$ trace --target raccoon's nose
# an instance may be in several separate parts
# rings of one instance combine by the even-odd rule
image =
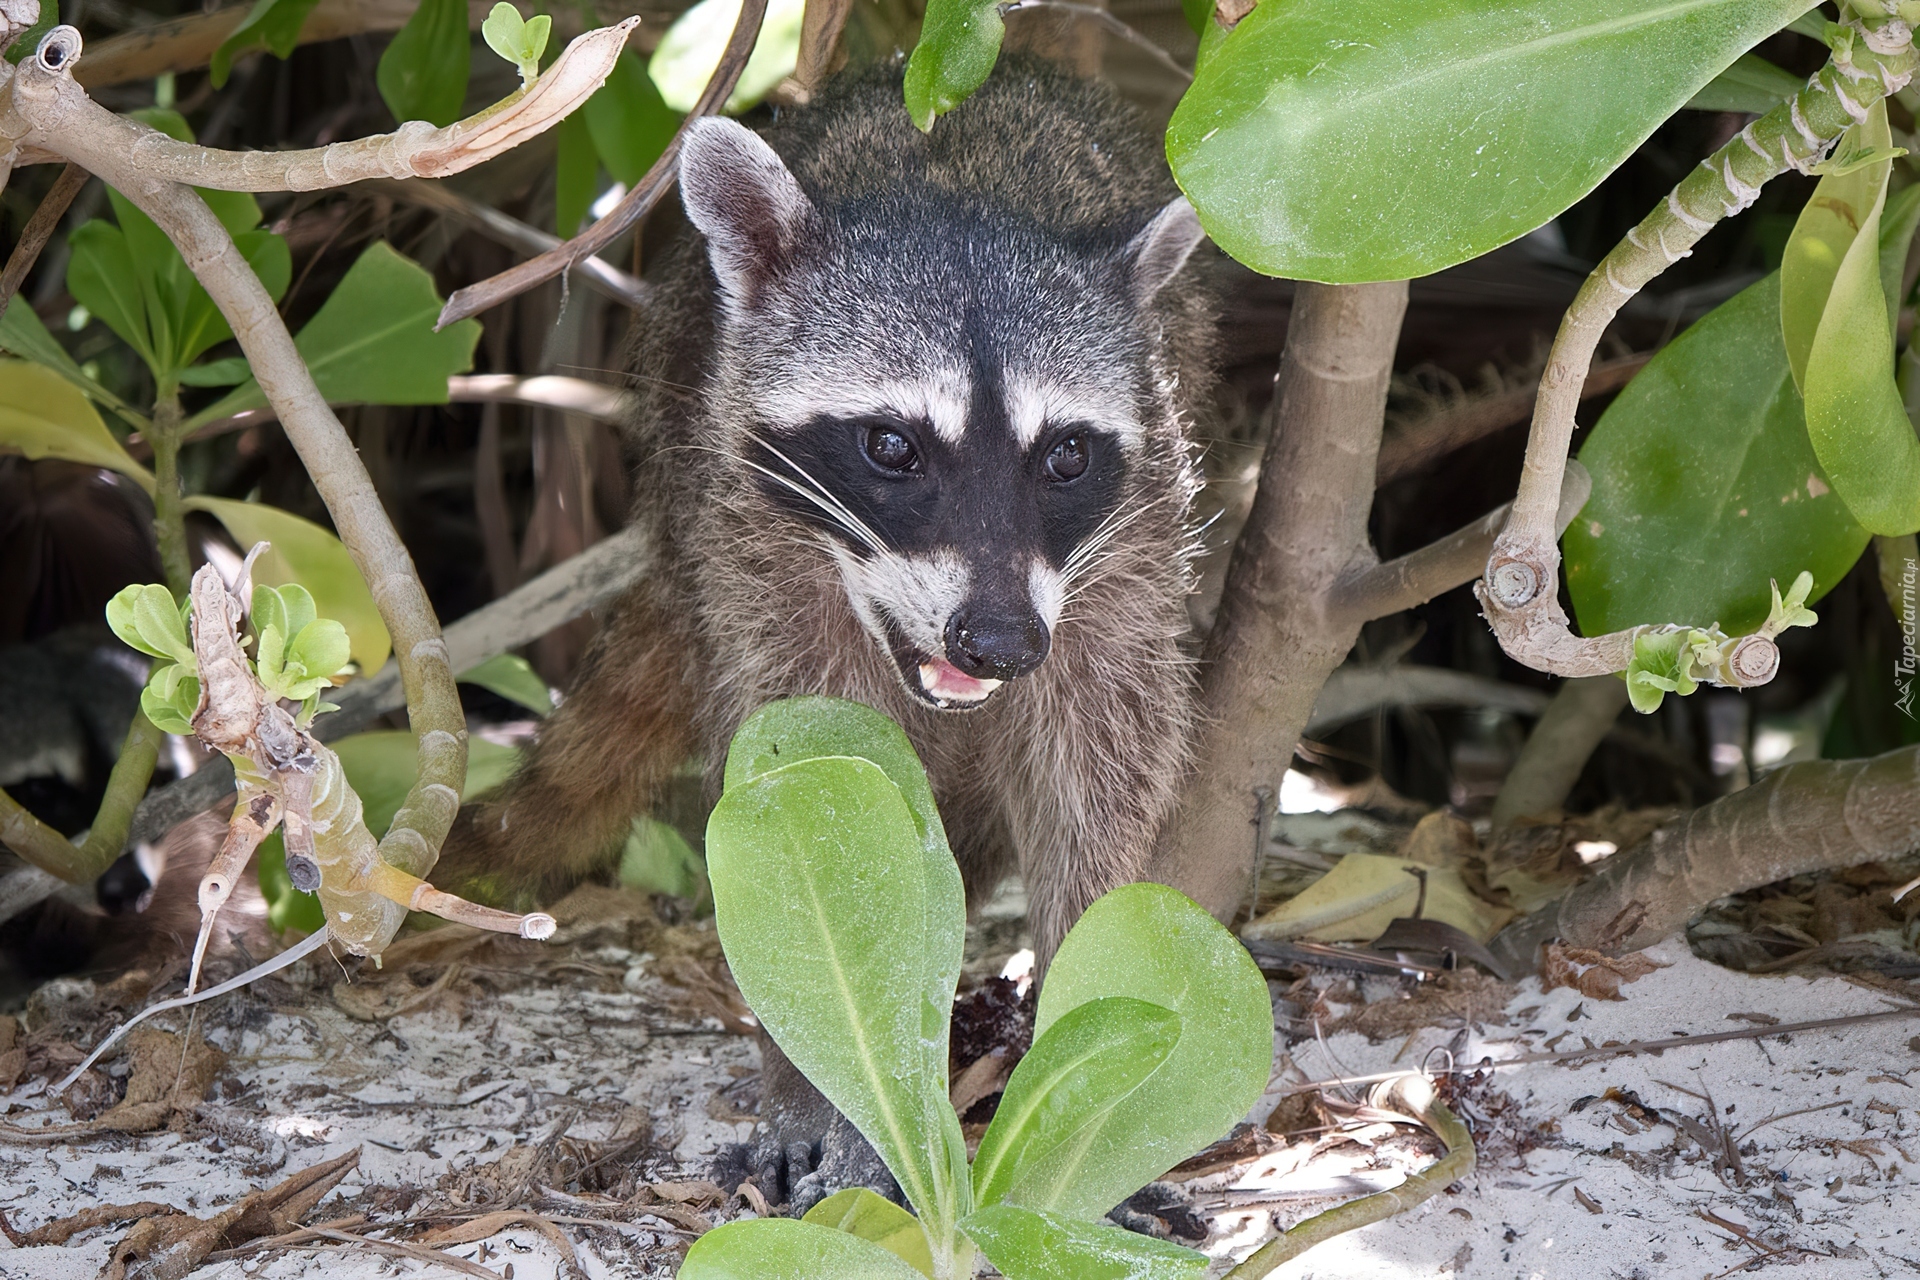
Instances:
[[[1007,680],[1030,673],[1040,665],[1049,652],[1050,634],[1042,619],[1030,613],[1023,616],[997,616],[986,613],[953,614],[946,629],[947,659],[964,674],[979,679]]]

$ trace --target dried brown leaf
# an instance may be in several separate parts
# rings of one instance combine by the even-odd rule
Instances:
[[[1621,1000],[1620,987],[1667,966],[1655,962],[1638,952],[1616,957],[1594,950],[1548,943],[1541,972],[1543,991],[1566,985],[1593,999]]]

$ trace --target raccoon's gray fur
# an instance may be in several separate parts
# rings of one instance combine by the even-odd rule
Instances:
[[[817,692],[863,701],[899,721],[924,760],[973,902],[1017,865],[1043,964],[1084,907],[1110,888],[1138,877],[1182,775],[1195,711],[1185,633],[1194,471],[1189,426],[1210,396],[1211,299],[1184,267],[1201,231],[1168,179],[1156,140],[1110,91],[1034,61],[1012,61],[925,136],[908,121],[896,67],[849,79],[756,136],[733,122],[707,121],[690,131],[682,161],[682,197],[695,229],[661,271],[632,356],[640,405],[630,435],[638,520],[651,532],[653,563],[603,628],[564,702],[504,796],[469,810],[435,879],[455,884],[463,873],[554,890],[609,855],[685,756],[703,754],[715,792],[729,739],[744,717],[773,698]]]
[[[1156,142],[1112,92],[1033,61],[1005,64],[979,93],[923,136],[907,120],[895,71],[854,78],[764,132],[785,170],[738,125],[712,121],[687,140],[683,196],[704,237],[691,237],[661,275],[633,357],[640,406],[630,434],[638,520],[653,532],[655,563],[615,612],[513,787],[478,812],[448,866],[555,887],[608,855],[685,755],[703,753],[715,782],[732,732],[756,707],[781,696],[822,692],[869,702],[899,721],[922,755],[974,896],[1016,864],[1026,881],[1037,947],[1048,955],[1085,905],[1138,874],[1179,780],[1194,711],[1183,639],[1194,473],[1188,427],[1210,392],[1211,298],[1179,272],[1200,232],[1166,176]],[[820,507],[860,505],[802,439],[825,419],[899,414],[952,473],[935,481],[959,490],[969,469],[996,487],[941,528],[946,548],[985,577],[1028,579],[1046,518],[1016,486],[1032,479],[1008,428],[1034,401],[1105,437],[1093,463],[1112,481],[1093,528],[1073,544],[1070,580],[1041,664],[963,715],[917,697],[849,593],[851,577],[885,610],[941,603],[929,553],[879,553]],[[947,626],[943,617],[908,620],[922,649]]]

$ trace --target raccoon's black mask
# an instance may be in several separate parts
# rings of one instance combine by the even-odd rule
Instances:
[[[689,128],[681,158],[681,185],[688,216],[704,236],[720,300],[715,369],[725,451],[755,472],[762,491],[780,510],[813,527],[838,566],[851,606],[917,698],[944,710],[978,706],[1005,682],[1039,668],[1077,582],[1100,563],[1101,549],[1128,520],[1129,478],[1166,409],[1167,380],[1156,359],[1155,297],[1185,262],[1203,233],[1186,201],[1177,198],[1146,224],[1067,239],[1017,215],[903,173],[899,184],[828,207],[814,202],[764,140],[734,122],[708,118]]]

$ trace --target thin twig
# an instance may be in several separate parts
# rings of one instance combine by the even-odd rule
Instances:
[[[1484,1059],[1477,1063],[1434,1068],[1427,1074],[1468,1074],[1488,1070],[1502,1070],[1524,1065],[1634,1055],[1696,1045],[1741,1040],[1756,1040],[1775,1035],[1832,1029],[1888,1019],[1920,1016],[1920,1006],[1903,1006],[1872,1013],[1703,1034],[1644,1041],[1629,1041],[1622,1044],[1526,1054],[1504,1059]],[[1420,1072],[1399,1071],[1337,1077],[1290,1086],[1280,1091],[1280,1097],[1330,1088],[1387,1081]]]
[[[1182,66],[1164,49],[1137,30],[1103,8],[1070,0],[1014,0],[1000,9],[1003,15],[1027,11],[1046,10],[1063,12],[1094,22],[1112,34],[1140,48],[1175,77],[1188,84],[1193,81],[1193,72]]]
[[[79,165],[68,162],[23,229],[20,237],[0,274],[0,315],[4,315],[6,309],[57,228],[59,221],[91,175]]]
[[[755,46],[766,9],[766,0],[742,0],[740,15],[711,79],[690,113],[659,158],[634,187],[604,216],[568,242],[492,277],[456,291],[445,304],[435,327],[442,328],[491,308],[569,270],[582,259],[603,250],[650,211],[672,185],[677,174],[679,151],[689,123],[719,110],[732,93]]]

